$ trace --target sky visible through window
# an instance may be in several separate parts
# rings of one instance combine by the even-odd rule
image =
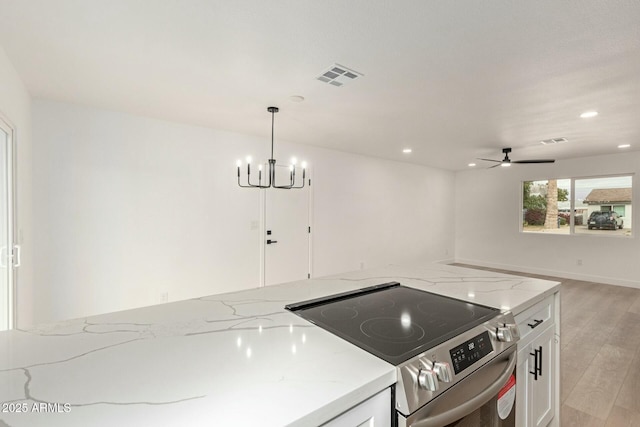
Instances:
[[[594,189],[621,188],[631,188],[632,184],[632,176],[620,176],[618,177],[597,178],[579,179],[575,180],[576,205],[581,204],[585,197]]]
[[[595,178],[579,179],[575,179],[575,203],[576,207],[583,205],[583,201],[593,189],[622,188],[632,188],[632,176],[619,176],[617,177]],[[571,183],[571,179],[558,179],[557,182],[558,188],[566,190],[570,193]],[[541,180],[532,182],[534,186],[542,185],[546,185],[549,180]]]

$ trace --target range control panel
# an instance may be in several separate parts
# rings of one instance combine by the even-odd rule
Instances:
[[[455,374],[458,374],[472,365],[472,364],[481,359],[493,351],[493,347],[490,339],[489,332],[484,332],[450,350],[450,354]]]
[[[493,358],[515,347],[519,339],[516,323],[512,312],[503,313],[484,323],[468,330],[444,342],[397,366],[398,372],[398,381],[396,387],[395,407],[397,411],[407,417],[426,404],[436,399],[452,387],[459,383]],[[504,339],[499,339],[498,334],[502,327]]]

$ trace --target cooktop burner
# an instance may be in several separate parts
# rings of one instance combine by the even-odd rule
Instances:
[[[470,329],[496,316],[500,310],[403,286],[394,282],[313,300],[287,305],[285,308],[294,312],[305,319],[333,333],[392,364],[397,365]]]

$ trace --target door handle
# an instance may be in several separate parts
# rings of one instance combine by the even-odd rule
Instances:
[[[277,240],[273,240],[269,239],[267,240],[267,244],[273,244],[277,243]]]
[[[534,375],[534,380],[536,381],[538,380],[538,376],[542,377],[542,345],[541,347],[540,345],[538,349],[534,349],[534,353],[530,353],[531,356],[534,356],[534,370],[529,372],[530,374]]]
[[[542,320],[534,319],[534,323],[532,324],[528,323],[528,326],[533,329],[535,328],[544,322],[544,320]]]

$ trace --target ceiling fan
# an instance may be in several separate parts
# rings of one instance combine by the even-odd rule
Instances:
[[[479,160],[494,162],[499,163],[489,168],[493,168],[498,166],[502,166],[506,167],[511,165],[512,163],[525,164],[553,163],[556,161],[552,159],[536,159],[524,160],[512,161],[509,157],[509,153],[513,150],[510,148],[503,148],[502,151],[505,155],[503,160],[499,160],[479,158]]]

